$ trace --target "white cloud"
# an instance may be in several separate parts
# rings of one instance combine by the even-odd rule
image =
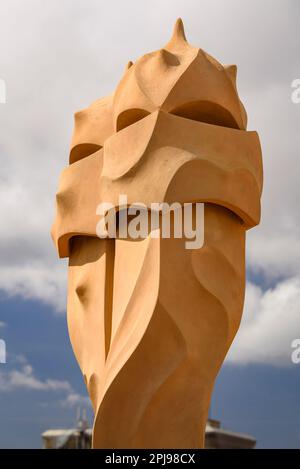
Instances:
[[[87,396],[82,396],[76,392],[68,381],[64,380],[58,380],[50,378],[43,380],[37,377],[32,367],[24,356],[12,356],[12,362],[20,365],[19,368],[15,368],[5,371],[0,370],[0,392],[11,392],[19,389],[38,392],[46,392],[63,393],[64,395],[63,399],[58,399],[58,405],[68,407],[72,407],[78,405],[91,405]]]
[[[60,401],[60,404],[64,407],[86,406],[89,407],[91,406],[91,402],[88,396],[83,396],[75,392],[71,392],[65,399]]]
[[[228,362],[241,364],[250,363],[263,363],[278,366],[293,366],[291,358],[292,351],[291,344],[293,340],[300,337],[300,277],[294,277],[278,283],[275,288],[270,289],[264,292],[258,287],[251,284],[247,285],[244,315],[240,329],[226,359]]]
[[[6,327],[6,323],[2,321],[0,321],[0,328],[2,328]]]
[[[34,373],[32,366],[28,364],[24,364],[20,370],[15,369],[8,371],[0,371],[0,391],[6,392],[18,389],[25,389],[39,391],[66,391],[71,392],[72,388],[70,384],[66,381],[55,380],[51,379],[47,379],[43,381],[37,378]]]
[[[257,311],[255,322],[260,328],[252,327],[249,335],[269,342],[271,315],[266,313],[265,301],[283,288],[282,279],[298,278],[300,274],[300,221],[298,203],[300,195],[299,123],[300,106],[291,103],[291,82],[300,76],[298,36],[300,4],[296,1],[284,2],[277,0],[252,0],[248,2],[209,0],[154,0],[150,2],[130,1],[130,9],[127,2],[88,0],[53,0],[47,3],[40,0],[11,0],[1,5],[1,19],[0,42],[3,46],[0,59],[0,73],[7,86],[7,103],[0,106],[1,139],[0,144],[1,171],[0,182],[1,217],[0,232],[0,289],[10,295],[19,295],[48,303],[58,311],[64,311],[66,300],[66,264],[57,258],[49,233],[54,213],[54,197],[60,171],[67,164],[69,143],[73,122],[73,113],[114,89],[128,60],[134,60],[142,54],[162,46],[169,38],[174,20],[181,15],[185,22],[187,35],[191,43],[202,47],[224,63],[238,63],[238,86],[249,116],[249,128],[259,130],[264,158],[265,178],[261,226],[249,232],[247,239],[247,260],[251,271],[258,273],[275,285],[274,291],[255,291],[258,297],[253,304]],[[285,327],[278,329],[276,343],[279,351],[285,349]],[[244,343],[250,343],[241,330]],[[262,351],[258,355],[267,357]]]
[[[31,265],[24,265],[21,269],[16,266],[7,266],[5,270],[0,268],[0,283],[1,287],[8,296],[20,296],[26,299],[36,299],[52,306],[57,312],[64,312],[66,308],[66,267],[65,262],[52,268],[39,262]]]

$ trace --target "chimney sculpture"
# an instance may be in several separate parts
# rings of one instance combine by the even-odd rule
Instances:
[[[68,257],[68,325],[72,345],[84,377],[95,413],[93,440],[93,448],[203,448],[205,428],[214,381],[239,326],[243,309],[245,285],[245,232],[259,223],[262,185],[262,165],[259,139],[256,132],[246,130],[247,116],[236,89],[236,65],[223,66],[203,50],[192,46],[186,40],[181,19],[176,22],[172,38],[163,49],[142,56],[134,64],[130,62],[113,95],[97,101],[75,115],[75,126],[70,156],[70,165],[62,172],[57,198],[57,213],[52,235],[60,257]],[[195,204],[204,203],[204,245],[196,249],[186,249],[186,239],[170,235],[169,239],[161,236],[162,214],[156,231],[151,228],[143,238],[124,237],[117,231],[115,236],[102,238],[96,234],[99,221],[98,205],[109,202],[121,214],[132,204],[144,203],[150,215],[152,203],[192,204],[192,217],[195,222]],[[126,195],[127,203],[120,205],[120,194]]]

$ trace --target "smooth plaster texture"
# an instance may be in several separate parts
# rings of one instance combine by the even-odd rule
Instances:
[[[214,381],[239,326],[243,308],[245,284],[245,231],[259,223],[262,186],[262,163],[258,133],[246,131],[247,116],[236,89],[236,66],[223,66],[204,51],[187,44],[182,23],[177,20],[172,38],[165,47],[128,64],[123,77],[112,95],[97,101],[84,110],[75,114],[75,126],[70,155],[70,165],[62,172],[57,197],[57,215],[52,230],[52,235],[60,257],[69,257],[68,308],[68,325],[73,349],[84,376],[95,412],[93,443],[94,448],[197,448],[203,446],[205,426]],[[112,202],[118,210],[119,194],[127,194],[128,204],[142,202],[150,209],[151,202],[205,202],[205,220],[204,247],[187,251],[184,238],[153,238],[150,231],[146,239],[99,239],[95,230],[99,219],[95,209],[100,202]]]

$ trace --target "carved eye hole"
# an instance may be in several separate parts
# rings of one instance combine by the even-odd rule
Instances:
[[[70,151],[69,163],[71,164],[84,158],[96,152],[102,148],[100,145],[88,143],[81,143],[72,148],[71,153]]]
[[[172,110],[170,113],[178,116],[197,121],[220,126],[231,128],[240,129],[232,115],[228,110],[217,104],[207,101],[199,101],[187,103]]]
[[[135,109],[129,109],[125,111],[124,111],[118,116],[117,121],[117,132],[129,126],[142,119],[150,114],[151,113],[143,109],[133,108]]]
[[[176,108],[169,112],[170,114],[196,121],[230,128],[239,129],[237,122],[229,111],[223,107],[215,103],[207,101],[198,101],[196,102],[190,102]],[[135,108],[124,111],[118,116],[117,123],[117,132],[148,116],[150,112],[143,109]]]

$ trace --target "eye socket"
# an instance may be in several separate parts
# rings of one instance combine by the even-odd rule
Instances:
[[[221,106],[215,103],[207,101],[199,101],[187,103],[172,110],[170,113],[178,116],[196,121],[202,122],[206,123],[230,128],[239,129],[237,122],[229,111]]]
[[[96,152],[102,148],[100,145],[89,143],[81,143],[83,144],[79,144],[72,148],[71,153],[70,151],[69,163],[72,164],[82,159],[87,157]]]
[[[142,119],[150,114],[150,112],[146,111],[147,110],[136,108],[132,108],[134,109],[129,109],[124,111],[118,116],[117,121],[117,132],[129,126]]]
[[[230,128],[238,129],[240,128],[235,119],[229,111],[223,107],[215,103],[207,101],[197,101],[183,104],[183,105],[176,108],[169,112],[170,114],[196,121]],[[150,114],[150,112],[143,109],[133,108],[122,112],[117,119],[117,132],[127,127],[144,118]]]

